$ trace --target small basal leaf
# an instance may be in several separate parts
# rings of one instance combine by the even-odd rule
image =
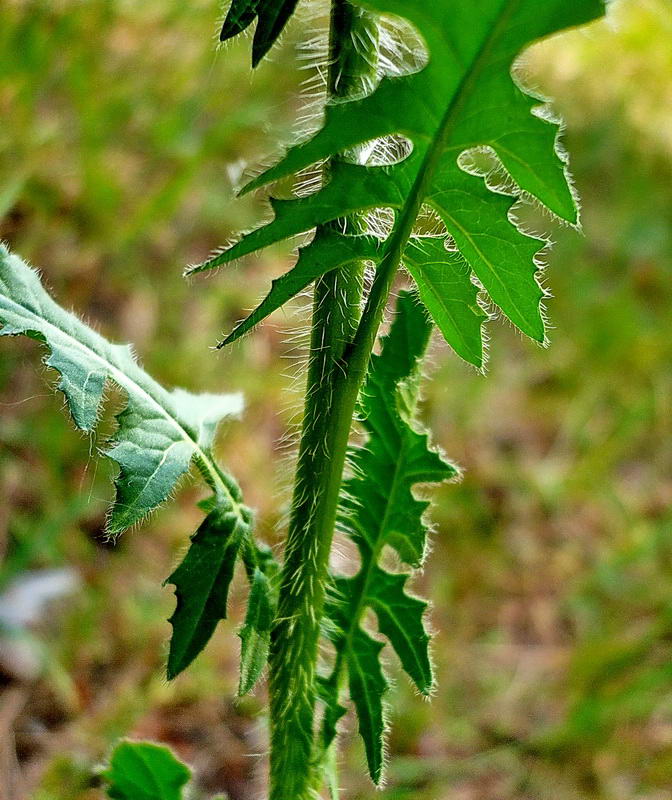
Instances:
[[[535,199],[560,218],[576,224],[577,210],[564,159],[557,145],[558,127],[546,113],[539,113],[539,99],[524,92],[510,71],[520,52],[534,40],[595,19],[604,13],[604,0],[437,0],[428,4],[411,0],[352,0],[353,5],[373,13],[398,15],[410,21],[426,45],[428,59],[425,67],[408,75],[386,74],[370,95],[328,103],[322,128],[311,138],[291,148],[282,160],[250,183],[246,191],[285,178],[340,153],[386,137],[402,137],[410,143],[409,156],[395,165],[341,164],[330,170],[329,178],[318,192],[291,200],[272,201],[275,218],[199,268],[206,270],[333,220],[380,208],[392,208],[395,216],[389,238],[379,249],[384,259],[386,243],[396,261],[398,252],[415,280],[422,300],[447,340],[463,358],[480,367],[483,362],[480,324],[484,321],[471,284],[472,274],[495,305],[524,333],[540,342],[546,337],[541,304],[544,294],[537,278],[539,253],[546,244],[515,226],[511,209],[519,199]],[[440,219],[460,254],[448,257],[430,245],[418,254],[412,228],[422,208],[428,209]],[[495,188],[464,160],[476,149],[494,155],[509,178],[506,188]],[[344,256],[334,262],[347,263]]]
[[[149,742],[121,741],[113,750],[108,768],[101,775],[107,785],[106,790],[107,795],[114,800],[183,800],[184,796],[183,790],[191,777],[191,772],[188,767],[178,760],[167,747]]]

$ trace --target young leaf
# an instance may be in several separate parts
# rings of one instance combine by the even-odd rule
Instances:
[[[148,742],[123,741],[116,745],[112,753],[109,766],[101,775],[108,785],[106,791],[108,796],[114,800],[183,800],[183,789],[191,778],[191,770],[177,759],[167,747]]]
[[[345,482],[341,512],[341,525],[357,544],[361,558],[360,572],[352,578],[335,578],[329,611],[337,657],[336,668],[326,685],[332,688],[331,696],[326,691],[329,728],[323,726],[323,742],[328,747],[336,731],[333,710],[338,707],[338,672],[347,668],[351,698],[356,707],[372,779],[378,784],[382,775],[384,719],[381,697],[388,686],[377,657],[382,646],[360,627],[365,608],[375,611],[380,632],[387,637],[409,676],[424,695],[430,691],[433,681],[428,649],[429,637],[422,622],[427,603],[404,592],[409,574],[388,572],[378,565],[383,548],[391,545],[405,564],[417,567],[422,563],[426,548],[426,528],[422,518],[429,502],[415,498],[412,487],[419,483],[437,483],[456,476],[456,469],[428,446],[427,434],[418,430],[414,420],[419,388],[419,360],[425,352],[431,328],[424,310],[412,294],[404,291],[399,298],[395,319],[379,356],[374,356],[360,404],[368,437],[364,446],[351,452],[352,477]]]
[[[329,227],[319,227],[311,244],[299,249],[299,257],[294,267],[287,273],[272,282],[272,288],[263,302],[220,343],[220,348],[238,339],[265,318],[309,286],[314,280],[325,272],[325,265],[329,263],[330,269],[345,268],[354,262],[363,261],[377,261],[381,242],[372,236],[358,235],[343,235]]]
[[[225,41],[235,36],[244,30],[258,17],[258,21],[253,41],[252,56],[252,66],[256,67],[278,38],[295,9],[298,0],[232,0],[231,4],[220,35],[220,41]]]
[[[268,577],[258,566],[254,571],[251,585],[245,622],[239,633],[241,640],[241,662],[239,686],[239,695],[243,696],[252,690],[267,663],[270,644],[271,625],[273,621],[275,604],[271,585]]]
[[[376,91],[364,98],[328,105],[323,128],[308,141],[291,149],[279,163],[249,184],[248,190],[285,177],[334,154],[389,135],[403,135],[414,145],[410,156],[397,165],[383,167],[343,164],[320,191],[307,197],[273,202],[275,220],[242,239],[238,244],[195,269],[207,269],[352,212],[388,206],[395,210],[395,224],[388,243],[405,248],[414,221],[423,204],[432,209],[446,226],[464,260],[494,302],[523,332],[540,341],[545,337],[540,305],[543,293],[537,281],[535,257],[541,246],[539,240],[523,234],[509,219],[510,209],[519,195],[531,195],[558,216],[572,223],[578,219],[575,204],[556,145],[557,128],[534,110],[539,101],[522,92],[509,73],[517,54],[531,41],[564,28],[588,22],[603,13],[603,0],[482,0],[476,5],[470,0],[438,0],[430,4],[407,0],[355,0],[355,4],[376,12],[405,16],[416,28],[426,43],[430,60],[424,70],[404,77],[383,77]],[[493,192],[485,181],[460,167],[463,152],[484,147],[497,156],[515,184],[509,196]],[[442,298],[455,287],[446,284],[440,270],[412,270],[413,254],[407,254],[408,265],[430,310],[452,345],[456,340],[441,314]],[[460,353],[479,366],[481,349],[470,344]]]
[[[138,522],[168,497],[179,479],[194,461],[215,493],[216,503],[199,529],[182,566],[170,577],[178,584],[178,606],[172,620],[174,632],[167,669],[171,678],[188,664],[206,644],[218,620],[226,617],[226,598],[237,552],[244,538],[249,548],[251,513],[242,503],[241,493],[234,480],[214,462],[211,451],[218,423],[225,417],[240,412],[241,398],[237,395],[193,395],[180,388],[168,392],[139,367],[129,346],[112,344],[52,300],[40,282],[38,273],[0,244],[0,336],[23,334],[46,344],[50,351],[44,362],[60,374],[59,388],[64,394],[76,426],[88,432],[95,428],[106,382],[110,379],[126,392],[127,405],[117,416],[118,426],[112,447],[103,453],[119,463],[116,498],[108,522],[108,530],[115,535]]]

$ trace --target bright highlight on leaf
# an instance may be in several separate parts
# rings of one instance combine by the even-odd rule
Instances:
[[[384,136],[400,135],[412,142],[412,152],[403,162],[385,167],[343,163],[331,172],[328,183],[313,195],[286,201],[272,201],[276,219],[192,271],[212,268],[352,212],[388,207],[395,211],[395,225],[377,258],[384,258],[387,247],[403,247],[403,260],[417,284],[422,299],[450,345],[464,358],[479,367],[484,360],[480,331],[482,317],[469,284],[472,274],[490,298],[522,332],[541,342],[545,336],[535,258],[542,247],[540,240],[521,233],[510,219],[511,208],[520,196],[533,197],[561,219],[577,222],[576,206],[556,144],[558,128],[534,110],[539,100],[524,93],[511,76],[511,66],[521,50],[533,40],[591,20],[603,13],[603,0],[478,0],[439,0],[430,4],[406,0],[358,0],[354,4],[381,14],[396,14],[409,20],[423,38],[430,58],[426,67],[419,72],[401,77],[383,77],[375,91],[366,98],[328,104],[323,128],[309,140],[291,149],[280,162],[247,186],[247,191],[293,174],[321,160]],[[456,244],[464,265],[461,281],[456,280],[456,257],[433,246],[416,248],[411,230],[423,205],[435,211]],[[483,177],[469,174],[460,167],[460,156],[479,147],[495,154],[514,183],[509,196],[492,191]],[[275,290],[253,316],[229,337],[230,341],[286,300],[293,288],[287,283],[285,293]],[[324,260],[323,272],[332,268],[333,261]],[[348,263],[344,255],[336,263]]]
[[[378,659],[382,645],[360,626],[366,608],[374,610],[380,631],[390,642],[403,667],[421,693],[428,694],[433,682],[427,635],[422,618],[427,604],[404,591],[409,574],[388,572],[379,564],[384,546],[392,547],[404,564],[419,567],[425,556],[427,531],[423,517],[429,503],[414,496],[414,485],[436,483],[455,477],[458,471],[429,446],[427,433],[420,431],[415,420],[420,378],[419,363],[427,348],[431,327],[425,312],[413,294],[404,291],[399,297],[395,318],[389,335],[383,339],[381,356],[374,356],[361,398],[361,409],[368,438],[363,447],[353,450],[350,458],[354,476],[345,482],[341,510],[341,528],[348,532],[360,551],[361,569],[353,578],[336,577],[328,612],[337,659],[331,678],[324,682],[322,694],[327,704],[323,740],[327,748],[336,734],[336,723],[341,713],[338,694],[342,669],[347,671],[351,698],[357,711],[371,777],[378,784],[382,776],[384,724],[382,699],[388,685]]]

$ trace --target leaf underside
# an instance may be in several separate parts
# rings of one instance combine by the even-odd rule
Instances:
[[[127,405],[117,416],[118,426],[112,446],[103,453],[119,464],[120,471],[116,481],[117,494],[108,522],[109,533],[116,534],[137,523],[169,497],[180,477],[188,470],[192,460],[208,458],[217,425],[222,419],[241,410],[241,398],[237,395],[192,395],[181,389],[169,392],[157,383],[138,365],[130,346],[110,343],[72,314],[62,309],[47,293],[41,283],[37,272],[0,244],[0,336],[25,335],[42,342],[51,350],[44,363],[60,374],[58,389],[64,393],[74,424],[83,431],[93,431],[97,423],[107,380],[115,383],[126,393]]]
[[[279,163],[248,184],[247,191],[289,176],[341,152],[390,136],[403,136],[412,146],[410,154],[400,163],[382,166],[342,163],[332,170],[326,185],[314,194],[289,200],[272,200],[274,219],[192,271],[215,267],[354,212],[390,207],[396,216],[391,235],[364,258],[379,261],[397,229],[418,206],[433,211],[451,239],[427,239],[413,234],[401,259],[417,285],[420,297],[451,347],[465,360],[480,367],[483,362],[482,324],[487,317],[476,300],[477,286],[524,333],[540,342],[545,337],[537,259],[544,242],[519,230],[511,220],[512,206],[521,198],[533,198],[555,215],[571,224],[577,223],[577,209],[557,144],[558,126],[538,111],[540,100],[525,93],[511,76],[511,67],[521,50],[534,40],[595,19],[605,11],[602,0],[478,0],[437,0],[431,4],[410,0],[353,0],[354,4],[376,13],[402,16],[411,22],[426,44],[429,62],[421,71],[399,77],[385,74],[370,96],[327,105],[323,127],[311,139],[291,148]],[[289,299],[310,275],[300,265],[278,282],[264,302],[226,341],[232,341]],[[347,235],[326,244],[321,238],[302,250],[300,260],[321,263],[321,271],[348,264],[357,245]],[[481,149],[494,154],[510,178],[508,188],[494,191],[483,175],[471,174],[461,165],[463,154]],[[446,240],[455,245],[456,253],[445,248]]]
[[[44,343],[50,351],[44,362],[60,374],[58,388],[65,396],[73,420],[77,428],[91,433],[96,427],[107,381],[117,384],[126,395],[126,406],[117,416],[118,426],[110,447],[102,452],[120,465],[116,482],[116,498],[108,518],[108,533],[117,534],[137,523],[166,500],[194,461],[198,465],[214,492],[208,516],[195,535],[185,561],[170,578],[176,583],[178,599],[168,662],[169,678],[189,664],[206,644],[218,621],[226,616],[226,598],[237,554],[244,540],[249,547],[251,513],[242,503],[239,487],[213,460],[212,449],[218,425],[224,418],[239,413],[243,402],[239,395],[194,395],[182,389],[167,391],[140,368],[129,345],[112,344],[72,314],[59,307],[44,289],[37,272],[0,244],[0,336],[25,335]],[[216,581],[210,566],[217,564]]]
[[[410,574],[387,572],[379,563],[384,546],[391,546],[405,565],[420,567],[426,551],[427,530],[423,518],[429,503],[413,495],[415,484],[435,484],[457,476],[457,469],[429,447],[427,433],[420,430],[414,421],[419,389],[419,362],[427,347],[431,325],[415,294],[401,292],[390,334],[384,338],[381,356],[373,356],[370,371],[362,394],[361,407],[367,439],[363,446],[349,453],[353,476],[345,482],[340,511],[340,528],[348,533],[360,550],[361,570],[352,578],[334,577],[328,610],[330,635],[338,655],[337,666],[321,692],[326,704],[323,744],[328,747],[336,734],[336,724],[342,712],[338,697],[339,665],[347,671],[350,695],[358,713],[360,733],[364,741],[371,778],[378,784],[382,778],[384,729],[383,696],[388,686],[378,656],[384,645],[362,628],[361,623],[367,607],[376,613],[380,633],[388,639],[408,675],[422,694],[430,692],[433,680],[428,648],[429,637],[422,620],[427,604],[404,590]]]

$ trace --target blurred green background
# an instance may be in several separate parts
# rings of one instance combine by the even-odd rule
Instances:
[[[524,57],[526,81],[551,97],[568,123],[564,138],[583,205],[583,236],[545,220],[558,242],[549,258],[551,347],[540,349],[503,324],[491,325],[489,375],[478,375],[436,340],[424,410],[436,440],[465,469],[465,479],[436,493],[434,551],[416,587],[432,598],[438,688],[431,704],[420,701],[389,657],[396,684],[390,698],[390,762],[385,797],[406,800],[668,800],[672,795],[672,10],[669,0],[614,1],[608,20],[537,46]],[[264,215],[263,198],[232,199],[239,175],[292,137],[302,104],[295,43],[313,32],[313,23],[299,16],[269,60],[252,76],[246,39],[218,50],[214,42],[223,9],[211,0],[1,0],[0,42],[0,236],[39,267],[61,303],[78,311],[112,339],[133,341],[147,369],[163,382],[196,390],[244,390],[247,414],[223,433],[220,453],[258,511],[260,537],[273,544],[281,540],[291,452],[300,398],[306,300],[283,312],[227,352],[208,349],[255,302],[292,256],[281,248],[189,285],[180,270]],[[264,692],[236,701],[237,624],[243,608],[243,583],[232,593],[233,620],[221,625],[206,653],[190,671],[168,686],[162,675],[174,595],[161,586],[199,520],[197,487],[184,485],[175,502],[112,546],[102,535],[113,470],[93,456],[97,443],[75,432],[54,397],[35,342],[0,341],[0,594],[32,570],[73,567],[81,585],[23,636],[40,664],[29,680],[6,667],[0,686],[0,765],[7,764],[11,727],[29,796],[41,800],[95,800],[103,797],[91,774],[117,736],[130,735],[166,741],[194,766],[203,798],[218,790],[237,800],[260,797],[265,749]],[[347,800],[370,798],[355,722],[348,718],[342,766]]]

